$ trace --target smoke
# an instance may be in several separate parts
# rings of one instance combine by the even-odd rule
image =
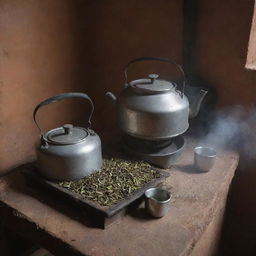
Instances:
[[[227,148],[231,148],[237,150],[249,159],[256,159],[256,108],[251,108],[250,110],[246,109],[241,106],[235,106],[219,110],[216,114],[215,118],[213,120],[209,120],[209,132],[200,140],[200,145],[205,146],[213,147],[217,150],[223,150]]]

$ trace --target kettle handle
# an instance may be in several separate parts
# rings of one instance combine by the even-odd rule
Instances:
[[[41,136],[43,136],[43,132],[38,123],[36,119],[36,115],[38,110],[43,106],[50,104],[50,103],[59,101],[63,99],[72,98],[83,98],[89,100],[89,101],[91,105],[91,112],[88,119],[88,124],[89,124],[88,128],[92,127],[91,126],[91,118],[94,111],[94,105],[91,99],[87,94],[83,93],[74,92],[71,92],[67,93],[63,93],[46,99],[38,104],[35,108],[33,112],[33,119],[36,125],[40,131]]]
[[[181,66],[174,61],[170,59],[158,57],[141,57],[132,60],[127,63],[124,68],[125,84],[126,86],[128,83],[128,78],[127,73],[128,67],[132,64],[136,62],[143,61],[149,61],[154,60],[158,61],[165,62],[173,64],[178,68],[182,75],[183,80],[182,83],[182,97],[184,94],[186,80],[184,71]]]

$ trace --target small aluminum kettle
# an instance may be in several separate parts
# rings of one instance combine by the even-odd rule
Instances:
[[[105,93],[116,103],[117,101],[119,126],[123,132],[134,137],[151,140],[160,140],[169,139],[184,133],[188,129],[189,125],[188,121],[189,117],[195,117],[199,111],[201,103],[207,92],[206,90],[200,90],[196,95],[192,96],[184,94],[185,84],[185,75],[181,66],[169,59],[154,57],[142,57],[131,61],[126,65],[124,70],[125,80],[125,87],[121,92],[118,98],[110,92]],[[132,64],[139,61],[152,61],[152,60],[170,63],[176,66],[183,76],[182,88],[178,89],[175,82],[161,79],[158,74],[151,74],[146,78],[138,79],[128,82],[127,73],[128,67]]]
[[[91,123],[91,118],[94,110],[94,106],[92,101],[87,94],[81,93],[65,93],[49,98],[43,101],[36,106],[33,113],[33,119],[40,131],[41,137],[41,143],[37,150],[37,161],[40,174],[47,179],[60,181],[67,180],[73,180],[82,178],[101,168],[102,164],[102,156],[101,141],[98,135],[94,131],[90,129]],[[85,99],[89,101],[91,105],[91,112],[88,121],[89,127],[87,128],[78,127],[68,124],[62,126],[48,131],[44,133],[39,126],[36,117],[37,112],[41,107],[60,100],[70,98],[77,98],[77,97]]]

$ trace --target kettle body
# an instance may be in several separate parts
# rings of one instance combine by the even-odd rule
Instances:
[[[143,139],[156,140],[168,139],[179,135],[185,132],[189,126],[188,120],[189,112],[189,103],[187,98],[185,95],[181,96],[174,88],[168,92],[157,94],[134,93],[133,89],[129,86],[121,92],[118,101],[118,120],[120,129],[129,135]]]

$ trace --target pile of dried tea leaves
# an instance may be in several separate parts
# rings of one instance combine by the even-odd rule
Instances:
[[[104,159],[102,168],[101,169],[82,179],[75,181],[70,181],[60,182],[59,184],[63,187],[81,195],[85,199],[93,201],[102,206],[109,206],[114,204],[121,200],[125,199],[129,194],[142,187],[142,186],[150,181],[160,177],[160,175],[157,171],[153,170],[149,164],[141,161],[139,162],[129,161],[117,158],[113,158],[111,159]]]

